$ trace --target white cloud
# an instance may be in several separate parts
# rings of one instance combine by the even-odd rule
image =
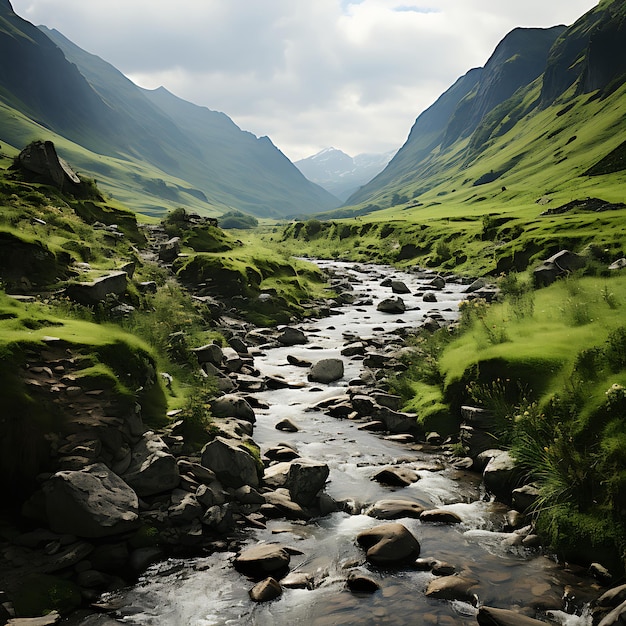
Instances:
[[[27,20],[55,28],[79,46],[111,63],[143,87],[152,88],[163,85],[180,97],[228,114],[239,126],[258,135],[267,135],[294,161],[331,145],[351,154],[392,150],[403,143],[416,116],[471,67],[482,65],[505,34],[516,26],[551,26],[558,23],[571,23],[597,2],[593,0],[526,0],[522,3],[493,0],[183,0],[88,0],[11,0],[15,11]]]

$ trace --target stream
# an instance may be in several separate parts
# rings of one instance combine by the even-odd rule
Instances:
[[[331,316],[298,325],[310,338],[306,345],[257,350],[253,361],[262,375],[281,376],[303,387],[260,392],[254,395],[268,409],[256,409],[255,440],[264,451],[283,442],[295,447],[301,456],[326,463],[331,471],[325,491],[337,501],[349,501],[354,512],[385,497],[412,500],[428,508],[441,508],[455,512],[463,522],[453,525],[431,524],[408,518],[400,520],[421,543],[421,557],[431,557],[453,565],[457,573],[477,580],[476,600],[480,605],[520,609],[553,623],[571,626],[589,626],[590,616],[562,613],[564,589],[580,586],[580,580],[543,552],[510,545],[504,532],[506,507],[485,497],[478,475],[454,468],[443,453],[362,430],[358,421],[334,418],[312,408],[321,401],[345,393],[350,380],[357,379],[363,368],[362,358],[339,357],[343,345],[357,337],[379,337],[415,326],[433,312],[450,321],[455,319],[466,286],[451,282],[436,293],[437,303],[424,303],[422,296],[433,276],[399,272],[392,268],[325,261],[318,265],[341,275],[354,287],[355,303],[335,309]],[[382,522],[366,515],[337,512],[309,521],[268,520],[266,529],[249,530],[247,544],[277,541],[294,549],[290,570],[308,574],[314,581],[313,589],[284,589],[280,599],[257,605],[248,598],[252,583],[232,567],[233,552],[223,552],[200,558],[171,560],[152,566],[135,586],[124,593],[125,607],[114,616],[122,623],[153,626],[284,625],[324,626],[349,624],[428,625],[476,624],[476,603],[430,599],[423,594],[434,574],[408,567],[387,571],[368,564],[355,540],[357,534]],[[331,384],[308,383],[306,368],[288,365],[287,355],[314,362],[324,358],[342,358],[346,367],[343,379]],[[373,473],[385,466],[401,463],[417,472],[421,479],[406,487],[389,487],[372,480]],[[412,293],[401,295],[408,309],[402,315],[377,312],[376,303],[392,296],[391,289],[380,285],[388,277],[403,281]],[[346,589],[346,567],[358,564],[358,570],[377,581],[381,589],[374,594],[354,594]],[[293,433],[276,430],[275,425],[286,417],[300,429]]]

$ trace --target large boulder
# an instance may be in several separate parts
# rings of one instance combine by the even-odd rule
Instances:
[[[326,464],[308,459],[299,458],[294,460],[290,463],[290,467],[287,479],[287,483],[292,500],[303,506],[309,506],[315,499],[317,495],[324,487],[329,474],[329,468]]]
[[[222,348],[216,344],[207,344],[193,350],[197,358],[200,365],[207,363],[209,363],[216,367],[221,366],[224,356]]]
[[[179,237],[174,237],[161,244],[160,245],[158,254],[159,260],[165,263],[170,263],[174,261],[178,256],[180,252],[181,246],[181,241]]]
[[[63,534],[73,534],[81,537],[98,538],[125,532],[134,528],[138,523],[138,498],[136,493],[104,464],[98,463],[79,471],[63,471],[55,473],[43,486],[47,518],[50,528],[55,532]]]
[[[508,451],[502,451],[491,459],[485,468],[483,475],[483,480],[488,491],[495,495],[497,499],[506,502],[510,502],[512,497],[512,492],[518,485],[521,479],[521,470],[517,467],[514,459]]]
[[[283,345],[288,346],[300,345],[308,343],[308,339],[302,330],[291,327],[284,327],[280,333],[277,337],[277,341]]]
[[[45,182],[51,183],[59,188],[63,188],[64,184],[68,182],[78,186],[81,182],[79,177],[63,159],[59,157],[52,141],[35,141],[30,144],[19,153],[18,160],[21,167],[42,177]]]
[[[626,601],[618,606],[602,619],[599,626],[623,626],[626,622]]]
[[[390,285],[394,294],[409,294],[410,290],[404,282],[399,280],[392,280]]]
[[[387,523],[359,533],[357,540],[360,546],[366,550],[366,557],[372,564],[383,566],[394,566],[404,564],[415,560],[420,555],[420,543],[406,527],[399,523]]]
[[[133,448],[130,466],[123,476],[124,480],[131,486],[140,497],[148,496],[167,491],[177,487],[180,481],[180,474],[176,460],[160,437],[150,431],[143,435],[139,442]]]
[[[244,485],[259,486],[259,473],[256,460],[248,449],[222,437],[218,437],[205,445],[202,451],[201,464],[210,469],[216,474],[218,480],[226,487],[238,488]]]
[[[323,359],[317,362],[312,366],[308,376],[309,381],[315,382],[328,383],[336,381],[340,379],[344,376],[344,365],[342,359],[330,358],[328,359]]]
[[[424,511],[424,507],[417,503],[409,500],[393,499],[384,499],[376,502],[367,512],[368,515],[377,519],[388,520],[393,520],[403,518],[419,518]]]
[[[546,260],[532,271],[535,283],[539,286],[546,286],[552,283],[559,278],[585,266],[586,262],[585,258],[575,253],[566,250],[562,250]]]
[[[123,271],[117,271],[96,279],[90,282],[81,283],[77,282],[69,284],[64,291],[67,297],[81,304],[88,305],[94,305],[104,301],[108,295],[113,295],[118,296],[124,294],[127,288],[128,274]]]

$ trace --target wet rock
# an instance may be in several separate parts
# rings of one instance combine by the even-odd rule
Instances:
[[[545,622],[534,619],[513,611],[503,609],[488,607],[480,607],[477,617],[478,624],[485,626],[532,626],[545,625]]]
[[[311,518],[312,514],[304,510],[302,506],[292,500],[289,491],[284,488],[279,488],[273,491],[263,493],[267,504],[261,505],[260,511],[267,517],[272,518],[282,517],[294,520],[307,520]]]
[[[287,483],[291,498],[295,502],[303,506],[310,506],[319,492],[323,489],[329,474],[329,468],[326,464],[308,459],[298,459],[291,462],[289,472],[287,478]]]
[[[298,329],[290,327],[284,327],[281,332],[277,337],[277,341],[283,345],[286,346],[302,345],[308,343],[308,339],[304,332]]]
[[[354,593],[372,594],[379,590],[380,586],[373,578],[356,572],[351,572],[347,579],[347,585],[350,591]]]
[[[300,367],[304,368],[311,367],[312,363],[307,360],[301,359],[293,355],[288,355],[287,358],[288,363],[296,367]]]
[[[58,472],[43,484],[46,510],[49,526],[54,532],[71,534],[82,537],[97,538],[120,533],[135,528],[138,522],[138,499],[136,494],[126,483],[103,464],[99,463],[79,471],[70,471]]]
[[[626,583],[608,590],[599,597],[596,602],[596,605],[602,607],[615,607],[623,602],[626,602]]]
[[[273,600],[281,596],[282,592],[282,586],[274,578],[269,577],[264,580],[259,582],[250,590],[249,595],[254,602],[265,602]]]
[[[440,276],[435,276],[430,282],[428,286],[434,289],[440,290],[444,288],[446,284],[446,282],[444,278]]]
[[[347,345],[341,350],[341,354],[347,357],[360,356],[364,355],[366,351],[366,347],[364,343],[359,341]]]
[[[475,603],[474,590],[478,584],[477,580],[462,576],[453,575],[451,576],[445,576],[432,580],[429,584],[425,593],[425,596],[445,600],[457,600]]]
[[[613,578],[609,570],[600,563],[594,562],[589,567],[589,574],[595,578],[603,584],[609,585],[612,582]]]
[[[601,620],[598,626],[621,626],[626,623],[626,601],[625,601],[614,609],[607,615]]]
[[[373,479],[382,484],[390,486],[397,486],[402,487],[407,486],[419,480],[419,477],[416,472],[407,468],[386,468],[374,474]]]
[[[269,575],[279,577],[287,572],[291,558],[289,553],[285,547],[280,544],[259,544],[243,551],[234,559],[234,567],[240,572],[255,579],[261,579]]]
[[[177,462],[162,439],[153,432],[146,432],[138,443],[133,447],[130,466],[123,476],[124,480],[131,486],[140,497],[145,497],[173,489],[179,484],[180,476]]]
[[[219,533],[224,534],[233,530],[235,524],[234,520],[232,507],[229,502],[221,505],[213,505],[207,509],[201,521],[201,524]]]
[[[280,581],[283,588],[304,589],[313,589],[313,578],[308,574],[300,572],[291,572]]]
[[[409,294],[410,290],[404,282],[399,280],[393,280],[389,283],[393,293],[398,294]]]
[[[265,468],[263,476],[263,484],[273,488],[283,487],[287,483],[290,467],[290,461],[283,461],[270,466],[270,467]]]
[[[431,292],[425,292],[422,298],[424,302],[431,303],[437,302],[437,297],[435,293]]]
[[[218,480],[226,487],[238,488],[244,485],[259,486],[259,476],[256,460],[246,448],[222,437],[218,437],[204,446],[201,455],[201,464],[210,469],[216,474]]]
[[[283,419],[276,424],[275,429],[278,430],[288,432],[298,432],[299,430],[298,426],[295,425],[291,420],[287,419]]]
[[[532,509],[540,496],[540,489],[535,485],[530,484],[514,489],[512,493],[512,506],[519,511],[524,512]]]
[[[232,394],[228,394],[211,400],[211,412],[215,417],[226,418],[231,417],[252,423],[256,422],[255,414],[253,409],[245,399]]]
[[[513,458],[508,451],[503,451],[489,461],[483,473],[483,480],[488,491],[492,493],[500,500],[506,502],[510,502],[512,492],[517,486],[521,478],[521,473]]]
[[[461,523],[461,518],[454,512],[441,509],[434,509],[432,510],[424,511],[420,517],[421,520],[425,522],[448,524],[454,524]]]
[[[420,555],[420,545],[418,541],[406,527],[398,523],[390,523],[381,525],[359,533],[357,540],[360,546],[366,550],[366,558],[375,565],[386,566],[395,566],[413,561]]]
[[[376,502],[367,512],[368,515],[377,519],[388,520],[393,520],[403,518],[419,518],[424,511],[424,507],[415,502],[409,500],[393,499],[386,499]]]
[[[343,378],[344,372],[344,365],[341,359],[330,358],[320,360],[313,365],[308,375],[308,380],[312,382],[330,383]]]
[[[399,296],[395,298],[388,298],[381,301],[377,306],[377,310],[381,312],[393,314],[402,313],[406,312],[406,306],[404,302]]]

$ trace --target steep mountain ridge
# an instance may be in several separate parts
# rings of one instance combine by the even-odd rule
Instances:
[[[148,213],[161,214],[169,208],[186,205],[198,211],[216,214],[233,208],[261,216],[281,216],[307,213],[336,207],[341,201],[305,178],[268,138],[260,138],[241,130],[224,114],[188,103],[170,94],[141,90],[111,65],[79,48],[57,31],[36,27],[15,14],[8,0],[0,3],[0,53],[11,62],[0,67],[0,140],[18,149],[34,139],[50,139],[60,146],[60,137],[70,141],[71,161],[89,175],[96,176],[103,188],[136,209]]]
[[[542,74],[546,67],[548,54],[557,37],[565,31],[564,25],[547,29],[533,28],[528,29],[516,28],[501,41],[483,68],[474,68],[458,80],[430,107],[417,118],[406,142],[384,171],[370,183],[351,196],[345,204],[359,204],[375,198],[381,190],[388,192],[402,186],[425,173],[429,155],[442,152],[471,135],[490,111],[510,98],[517,90],[526,86]]]
[[[340,199],[345,200],[362,185],[368,182],[384,168],[392,157],[394,151],[382,154],[359,154],[353,157],[340,150],[331,147],[293,163],[308,179],[322,187]]]

